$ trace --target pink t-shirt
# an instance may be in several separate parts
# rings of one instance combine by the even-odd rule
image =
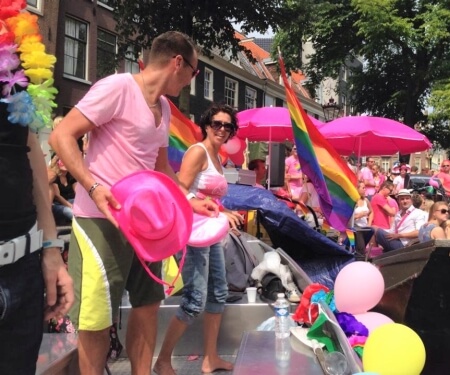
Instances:
[[[387,204],[389,204],[388,199],[381,194],[377,192],[372,198],[370,202],[372,207],[373,214],[373,218],[372,225],[385,229],[390,229],[390,216],[386,213],[382,207]]]
[[[360,179],[364,181],[368,180],[370,184],[375,184],[372,171],[367,167],[365,167],[361,169],[360,174]],[[376,192],[376,190],[374,186],[366,186],[365,189],[366,196],[373,196]]]
[[[445,190],[450,190],[450,174],[443,172],[439,172],[436,176],[440,179],[443,186]],[[449,193],[446,193],[447,196],[450,195]]]
[[[154,170],[159,148],[168,146],[168,141],[170,121],[170,107],[166,97],[161,97],[162,116],[160,126],[155,126],[155,119],[144,98],[140,89],[130,73],[109,76],[97,82],[76,106],[96,127],[90,134],[88,150],[85,161],[95,180],[105,186],[109,187],[122,178],[134,172],[142,170]],[[77,184],[75,200],[73,210],[75,216],[100,218],[104,217],[81,184]]]

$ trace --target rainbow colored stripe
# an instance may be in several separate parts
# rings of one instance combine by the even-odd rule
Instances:
[[[355,249],[355,234],[353,230],[351,229],[346,229],[347,239],[348,239],[350,248],[353,250]]]
[[[319,195],[321,209],[329,223],[337,230],[344,232],[353,213],[355,204],[359,197],[356,187],[357,178],[340,156],[323,136],[310,120],[288,82],[283,60],[280,55],[280,67],[286,93],[286,99],[291,118],[296,146],[302,169],[311,180]]]
[[[191,145],[200,141],[202,137],[200,128],[192,121],[184,116],[176,106],[169,100],[171,112],[168,155],[169,163],[175,172],[179,171],[184,153]]]

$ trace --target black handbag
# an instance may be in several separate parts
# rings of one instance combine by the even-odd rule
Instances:
[[[285,289],[282,284],[281,279],[276,275],[272,273],[268,273],[262,278],[261,282],[261,286],[259,289],[260,297],[263,301],[268,302],[276,302],[278,293],[285,293]]]

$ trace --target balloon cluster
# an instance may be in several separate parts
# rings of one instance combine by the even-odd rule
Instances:
[[[243,165],[245,160],[244,151],[246,148],[246,142],[236,137],[234,137],[222,146],[222,149],[226,152],[229,159],[237,166],[241,166]]]
[[[381,375],[419,375],[423,369],[425,362],[425,348],[421,339],[413,330],[404,325],[395,323],[388,317],[382,314],[368,311],[379,303],[384,293],[384,279],[377,267],[367,262],[354,262],[344,267],[336,277],[334,288],[335,305],[338,311],[352,314],[356,320],[364,325],[369,333],[362,352],[362,360],[365,373],[375,373]],[[349,342],[362,342],[352,337]]]

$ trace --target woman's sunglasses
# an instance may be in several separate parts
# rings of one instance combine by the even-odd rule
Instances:
[[[442,209],[438,210],[435,211],[438,211],[442,214],[446,214],[450,212],[448,209]]]
[[[218,120],[213,120],[210,125],[213,130],[217,131],[221,129],[223,127],[226,132],[230,133],[234,130],[234,126],[232,123],[220,121]]]

